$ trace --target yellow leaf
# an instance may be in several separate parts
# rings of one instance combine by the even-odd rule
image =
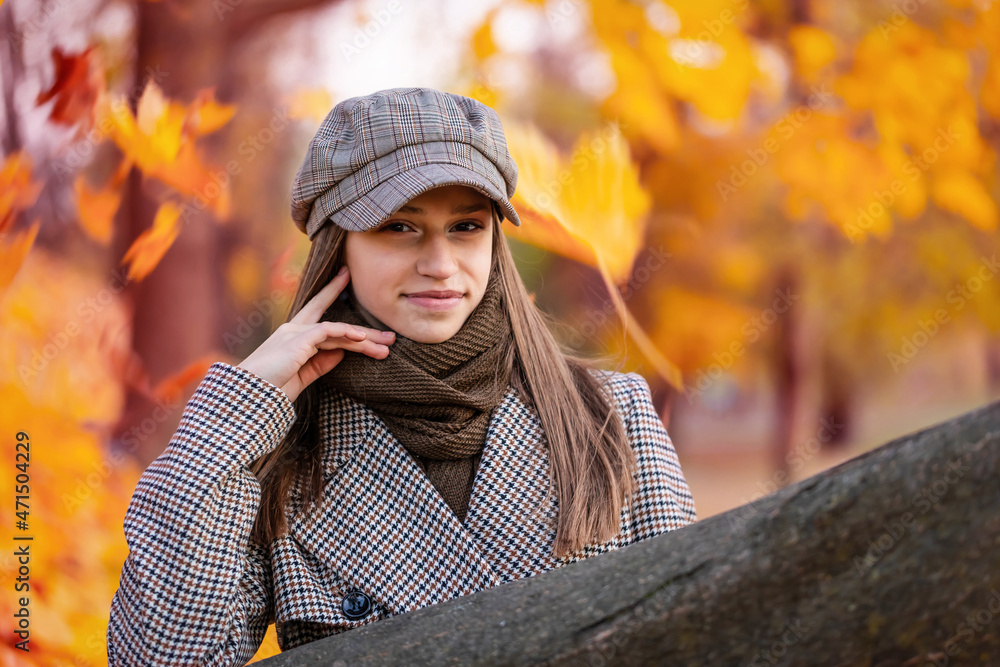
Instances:
[[[649,64],[624,44],[614,43],[608,45],[619,86],[603,103],[602,112],[605,117],[619,119],[629,135],[646,141],[661,153],[669,154],[679,146],[681,133],[675,112],[668,97],[664,95],[650,69]]]
[[[581,135],[575,143],[571,157],[564,161],[555,146],[532,126],[527,127],[511,124],[505,131],[511,152],[519,166],[519,181],[515,201],[536,224],[512,229],[509,233],[511,237],[584,262],[597,268],[597,255],[609,269],[612,281],[619,284],[625,281],[640,247],[645,229],[645,216],[651,205],[651,199],[638,182],[638,171],[631,161],[628,147],[618,128],[612,124]]]
[[[158,85],[150,80],[138,102],[135,120],[135,130],[145,141],[145,147],[150,153],[149,158],[162,162],[170,161],[176,156],[180,148],[186,112],[182,105],[167,100]]]
[[[954,169],[936,173],[932,183],[932,198],[942,208],[962,216],[972,224],[986,231],[997,230],[998,218],[997,206],[982,183],[965,171]]]
[[[789,30],[788,39],[793,50],[796,69],[807,80],[814,80],[821,69],[833,61],[836,55],[836,45],[830,34],[814,26],[808,25],[798,25]]]
[[[646,216],[651,206],[651,199],[639,183],[638,170],[632,162],[626,141],[615,124],[582,134],[575,143],[571,157],[564,162],[555,146],[534,127],[511,124],[505,130],[509,148],[519,166],[519,185],[514,201],[525,224],[507,231],[509,236],[594,266],[599,272],[612,297],[615,308],[626,327],[626,333],[632,337],[660,375],[678,390],[683,390],[683,380],[679,369],[661,354],[625,306],[616,286],[626,282],[644,237]]]
[[[472,44],[475,57],[480,61],[485,60],[496,52],[497,48],[493,38],[491,25],[495,10],[488,13],[483,23],[472,35]]]
[[[159,208],[151,228],[140,235],[128,250],[123,259],[123,263],[130,262],[128,276],[130,280],[141,280],[152,271],[175,240],[179,232],[178,220],[181,212],[180,208],[173,202],[165,202]]]
[[[204,166],[195,146],[195,129],[201,126],[201,120],[191,121],[186,107],[166,99],[155,82],[150,81],[140,99],[134,118],[123,98],[113,104],[105,102],[100,105],[102,112],[110,122],[110,136],[125,154],[127,160],[132,161],[145,173],[161,180],[185,195],[199,197],[207,202],[209,208],[222,220],[228,219],[230,208],[229,184],[220,185],[209,169]],[[218,109],[203,100],[194,105],[207,110],[206,129],[220,122],[227,112]]]

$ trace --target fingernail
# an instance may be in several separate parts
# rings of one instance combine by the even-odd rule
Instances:
[[[343,266],[342,266],[337,275],[338,276],[344,275],[347,271],[348,270],[346,266],[347,265]]]
[[[393,337],[395,336],[395,332],[391,331],[383,331],[382,333],[388,336],[392,336]]]

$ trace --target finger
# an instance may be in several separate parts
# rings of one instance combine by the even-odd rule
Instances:
[[[369,339],[375,340],[379,342],[388,342],[395,341],[396,336],[395,332],[390,330],[386,331],[368,327],[360,326],[357,328],[359,328],[366,332]]]
[[[310,324],[319,322],[321,317],[340,294],[349,281],[349,272],[344,265],[341,272],[336,275],[311,298],[303,306],[289,322],[299,324]]]
[[[316,348],[324,350],[342,349],[349,350],[378,357],[385,355],[389,351],[389,346],[369,340],[357,341],[332,338],[314,345]]]
[[[379,342],[388,344],[396,341],[396,335],[394,331],[383,331],[373,328],[360,325],[355,325],[343,322],[332,322],[328,321],[318,323],[321,330],[326,332],[330,336],[346,336],[352,339],[359,340],[366,338]]]
[[[332,370],[343,358],[344,354],[344,350],[339,348],[331,350],[322,350],[312,357],[307,365],[310,372],[308,379],[309,383]]]

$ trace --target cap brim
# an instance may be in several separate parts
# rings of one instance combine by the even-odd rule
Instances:
[[[464,167],[448,163],[422,165],[390,177],[367,193],[329,216],[329,220],[341,227],[351,231],[366,231],[375,227],[412,199],[431,189],[447,185],[463,185],[473,188],[496,202],[503,217],[510,220],[515,226],[520,226],[520,221],[508,198],[482,175]],[[306,231],[311,240],[326,220],[310,219]]]

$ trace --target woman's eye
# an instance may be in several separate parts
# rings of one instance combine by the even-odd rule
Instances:
[[[474,231],[485,227],[477,221],[463,221],[454,226],[454,230],[463,232]],[[406,223],[398,222],[385,223],[378,231],[397,231],[401,232],[410,229]]]

